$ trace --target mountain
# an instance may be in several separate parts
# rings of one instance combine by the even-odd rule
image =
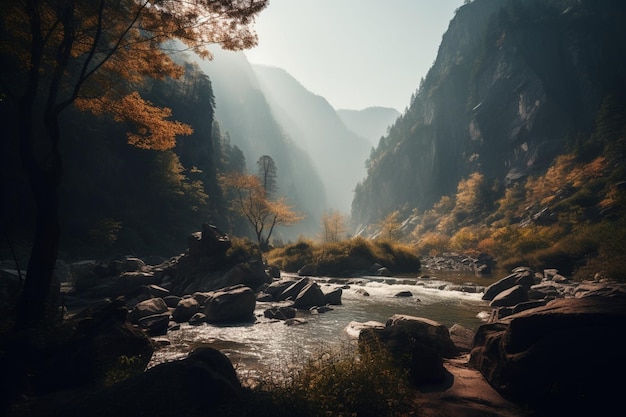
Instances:
[[[367,163],[367,177],[357,187],[352,206],[352,219],[355,226],[365,227],[378,221],[397,210],[408,217],[416,208],[418,212],[428,211],[444,196],[453,195],[461,181],[476,173],[481,175],[490,190],[501,192],[507,184],[545,171],[558,155],[564,153],[573,136],[591,133],[601,103],[609,96],[626,97],[626,32],[623,27],[626,10],[626,3],[615,0],[475,0],[459,8],[442,39],[436,60],[416,93],[406,113],[399,117],[379,143]]]
[[[300,235],[315,235],[319,228],[321,214],[325,211],[327,198],[322,179],[309,154],[287,135],[276,119],[264,93],[260,88],[256,75],[244,54],[225,51],[216,48],[212,52],[215,58],[211,61],[198,61],[199,66],[211,79],[216,102],[215,117],[223,133],[227,134],[231,143],[241,149],[245,157],[249,172],[257,173],[258,169],[256,163],[261,156],[268,155],[274,160],[277,168],[278,195],[284,195],[295,210],[305,215],[305,219],[296,225],[279,230],[275,235],[285,240],[295,240]]]
[[[370,107],[362,110],[356,110],[342,109],[336,110],[339,116],[348,129],[369,140],[373,147],[377,145],[380,138],[386,134],[389,128],[401,114],[396,109],[383,107]]]
[[[370,142],[347,128],[335,110],[324,98],[314,94],[306,89],[295,79],[282,69],[264,66],[253,65],[252,68],[258,80],[260,89],[266,98],[276,119],[293,142],[297,144],[309,154],[325,188],[329,207],[345,213],[349,212],[354,190],[357,183],[365,177],[364,161],[368,158],[371,147]]]

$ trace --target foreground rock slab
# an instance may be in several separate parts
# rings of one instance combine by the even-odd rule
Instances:
[[[620,407],[623,394],[623,383],[618,383],[626,372],[626,363],[623,358],[623,332],[626,321],[626,296],[587,296],[580,298],[556,299],[543,306],[521,312],[482,326],[477,330],[471,355],[471,364],[479,370],[489,383],[503,395],[517,403],[549,415],[566,415],[571,412],[581,412],[596,415],[613,415],[611,411]]]

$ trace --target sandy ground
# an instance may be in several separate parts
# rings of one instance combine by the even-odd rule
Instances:
[[[505,399],[493,389],[479,372],[468,365],[469,354],[455,359],[445,360],[444,365],[450,374],[448,383],[436,386],[421,387],[419,396],[416,403],[420,409],[419,415],[425,417],[483,417],[487,416],[510,417],[522,417],[527,415],[522,409]]]

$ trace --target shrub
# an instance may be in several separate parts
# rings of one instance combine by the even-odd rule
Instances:
[[[300,242],[270,251],[267,255],[268,263],[276,266],[282,270],[289,272],[295,272],[306,264],[315,265],[318,275],[335,276],[346,276],[366,272],[373,264],[378,263],[389,268],[395,272],[419,272],[421,265],[417,253],[409,246],[386,240],[368,240],[357,236],[357,238],[336,242],[317,244],[309,242]]]
[[[441,253],[445,252],[449,249],[450,243],[450,238],[444,234],[434,233],[427,233],[420,238],[417,243],[416,248],[417,253],[425,255],[437,255]]]
[[[248,391],[245,400],[240,403],[246,410],[231,410],[231,415],[266,416],[280,417],[297,415],[304,417],[341,416],[378,417],[411,415],[415,408],[413,400],[415,394],[410,385],[407,372],[396,367],[385,349],[357,351],[352,345],[335,348],[326,347],[317,352],[302,365],[295,368],[291,374],[277,378],[271,375],[265,377],[256,388]]]

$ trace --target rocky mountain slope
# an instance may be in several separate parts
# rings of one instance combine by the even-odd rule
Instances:
[[[502,185],[544,170],[564,149],[570,135],[591,132],[600,105],[607,96],[625,96],[626,80],[623,75],[626,64],[626,33],[622,28],[626,5],[620,1],[528,0],[476,0],[459,8],[442,39],[437,58],[405,114],[400,117],[380,142],[367,163],[367,178],[358,185],[352,207],[352,220],[356,228],[377,222],[396,209],[408,215],[414,209],[427,210],[443,196],[455,193],[458,182],[476,172],[483,174],[488,184]]]
[[[253,65],[253,70],[258,80],[260,89],[266,98],[274,116],[283,128],[291,140],[304,149],[311,158],[315,167],[321,178],[326,190],[329,207],[343,212],[348,213],[356,184],[365,177],[364,162],[369,154],[371,146],[370,142],[347,128],[333,107],[323,98],[309,91],[283,69],[264,66]]]

